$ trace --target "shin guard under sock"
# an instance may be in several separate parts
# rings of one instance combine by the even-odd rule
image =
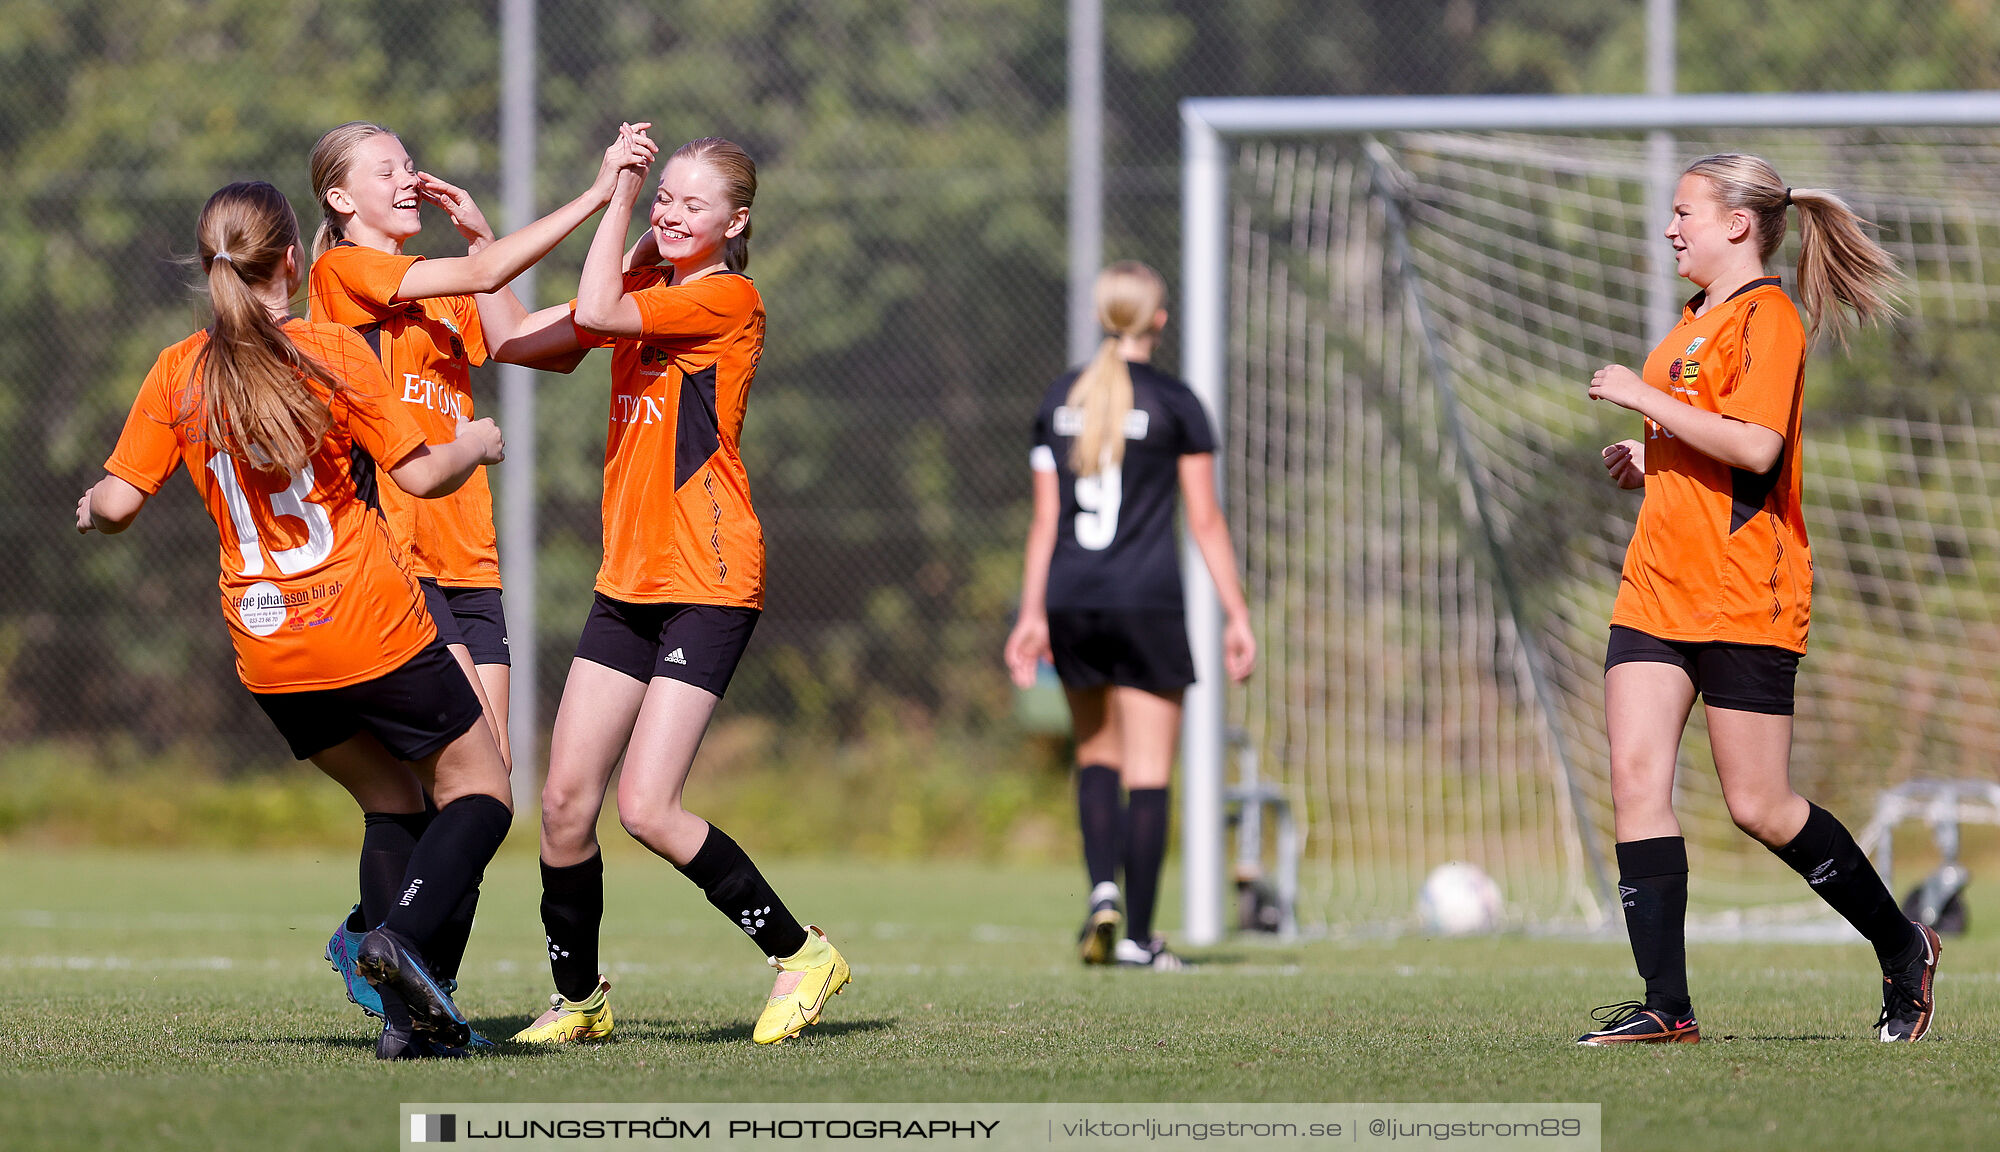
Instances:
[[[390,909],[401,894],[411,855],[432,817],[426,812],[401,813],[368,812],[364,814],[364,833],[359,863],[359,886],[363,925],[358,929],[364,932],[382,924]]]
[[[426,954],[434,975],[443,980],[455,980],[472,930],[479,897],[479,886],[483,881],[483,874],[474,880],[474,886],[439,930]],[[427,790],[424,795],[425,809],[425,826],[437,815],[438,808]]]
[[[1160,875],[1165,855],[1169,817],[1167,788],[1132,789],[1128,794],[1124,866],[1127,903],[1127,937],[1140,944],[1150,946]]]
[[[1120,780],[1117,772],[1103,765],[1087,765],[1079,768],[1076,780],[1078,810],[1083,849],[1089,881],[1093,886],[1116,881],[1124,814],[1120,797]]]
[[[510,827],[512,815],[506,805],[492,796],[472,794],[450,802],[437,814],[413,850],[402,890],[384,920],[384,926],[422,950],[429,950],[439,930],[473,890]]]
[[[712,824],[700,849],[686,865],[676,865],[680,872],[703,891],[710,903],[736,923],[769,957],[782,958],[794,955],[805,945],[807,934],[738,844]]]
[[[1905,968],[1923,946],[1923,940],[1846,828],[1832,815],[1816,805],[1809,805],[1808,818],[1798,834],[1788,843],[1771,851],[1805,879],[1817,894],[1871,942],[1885,972]]]
[[[1628,935],[1638,973],[1646,984],[1646,1007],[1681,1017],[1692,1012],[1686,966],[1685,939],[1688,869],[1685,841],[1683,837],[1661,837],[1615,844],[1619,873],[1618,883]]]
[[[540,911],[545,930],[552,973],[557,991],[572,1003],[587,1000],[597,985],[600,970],[598,960],[599,935],[603,912],[603,864],[601,853],[597,853],[575,865],[555,867],[545,861],[540,864],[543,889]]]
[[[473,885],[434,936],[426,955],[435,976],[442,980],[456,980],[473,924],[480,893],[478,888],[483,881],[482,875],[474,878]]]

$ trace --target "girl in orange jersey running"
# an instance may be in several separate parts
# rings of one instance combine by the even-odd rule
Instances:
[[[503,239],[496,239],[476,203],[463,190],[417,170],[398,136],[379,125],[354,121],[326,132],[312,151],[310,176],[324,218],[315,240],[309,292],[311,319],[353,326],[379,354],[395,399],[433,439],[449,438],[457,420],[474,416],[469,370],[489,358],[567,372],[581,358],[564,305],[531,316],[505,284],[543,256],[609,199],[618,167],[652,144],[628,125],[605,153],[592,186],[571,202]],[[490,491],[483,471],[452,495],[433,501],[417,500],[389,485],[379,487],[380,506],[401,556],[423,585],[429,610],[452,656],[466,672],[507,761],[510,663]],[[363,888],[395,893],[409,851],[431,815],[421,802],[415,809],[366,812],[362,856]],[[380,1009],[354,967],[354,947],[368,926],[365,898],[334,932],[325,952],[355,1003],[372,1013]],[[421,227],[419,206],[426,199],[442,207],[469,244],[466,257],[427,260],[401,251]],[[472,921],[476,889],[440,937],[431,957],[441,980],[454,981]],[[552,343],[569,347],[568,355],[550,355]]]
[[[566,1042],[606,1037],[614,1024],[596,958],[602,907],[602,862],[594,832],[611,773],[623,761],[617,811],[627,832],[673,864],[757,944],[780,974],[752,1035],[758,1043],[779,1042],[818,1020],[826,1000],[849,980],[849,966],[818,929],[800,925],[736,841],[681,806],[682,787],[711,715],[749,641],[763,598],[763,547],[738,446],[747,395],[763,348],[765,314],[758,291],[746,275],[756,167],[737,145],[710,137],[685,144],[667,160],[650,216],[651,232],[621,261],[629,221],[643,188],[638,172],[624,168],[586,259],[574,312],[585,344],[614,347],[603,504],[604,554],[595,596],[556,717],[542,808],[543,913],[556,989],[550,1010],[514,1037],[525,1042]]]
[[[379,516],[361,495],[370,477],[355,465],[356,452],[380,462],[392,482],[416,497],[435,498],[454,492],[482,465],[502,460],[502,439],[490,420],[458,423],[453,440],[434,444],[395,402],[375,355],[351,329],[291,318],[288,305],[303,275],[296,220],[282,193],[262,182],[231,184],[209,198],[196,231],[215,316],[214,325],[164,350],[148,374],[101,480],[77,503],[78,531],[122,532],[175,469],[183,464],[220,532],[221,607],[236,650],[238,675],[301,759],[310,759],[369,811],[420,797],[419,786],[433,794],[440,810],[411,852],[399,896],[359,944],[358,966],[380,993],[389,1020],[376,1047],[382,1060],[448,1053],[465,1043],[471,1031],[448,994],[428,972],[423,950],[475,882],[512,821],[506,768],[469,683],[440,644],[415,581],[399,566]]]
[[[1642,414],[1646,436],[1604,448],[1604,463],[1616,484],[1645,492],[1611,621],[1605,680],[1621,903],[1646,998],[1600,1009],[1582,1044],[1698,1041],[1685,967],[1686,849],[1671,803],[1678,746],[1696,696],[1703,697],[1716,770],[1734,822],[1791,866],[1874,946],[1884,975],[1880,1041],[1916,1041],[1931,1025],[1938,937],[1907,919],[1844,825],[1793,791],[1789,778],[1795,674],[1807,639],[1812,570],[1802,511],[1801,406],[1807,345],[1823,324],[1839,333],[1847,305],[1867,322],[1890,313],[1895,264],[1844,202],[1829,190],[1789,188],[1765,160],[1727,153],[1696,160],[1679,180],[1666,236],[1674,247],[1677,271],[1700,289],[1640,373],[1612,364],[1595,373],[1588,394]],[[1802,231],[1797,279],[1809,328],[1766,265],[1785,237],[1788,209],[1797,207]]]

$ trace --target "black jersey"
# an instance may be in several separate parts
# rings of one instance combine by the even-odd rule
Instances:
[[[1081,430],[1081,416],[1064,404],[1078,372],[1070,372],[1051,385],[1035,419],[1031,464],[1037,471],[1054,471],[1059,479],[1061,508],[1046,595],[1047,610],[1182,611],[1184,606],[1173,518],[1179,482],[1178,461],[1184,455],[1214,452],[1215,439],[1205,408],[1186,384],[1140,363],[1130,363],[1134,405],[1125,422],[1125,453],[1121,464],[1079,481],[1068,463],[1072,440]]]

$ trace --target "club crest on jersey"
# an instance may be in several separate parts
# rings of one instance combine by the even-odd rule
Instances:
[[[1679,381],[1685,384],[1691,384],[1697,380],[1699,369],[1699,362],[1688,358],[1681,366]]]
[[[1677,358],[1672,361],[1669,367],[1667,375],[1670,383],[1675,383],[1679,382],[1684,361],[1682,358]]]
[[[1057,436],[1076,437],[1083,433],[1084,420],[1081,412],[1064,404],[1055,410],[1052,421],[1053,430]],[[1149,415],[1144,409],[1132,408],[1126,414],[1123,425],[1124,438],[1128,440],[1144,440],[1149,430]]]

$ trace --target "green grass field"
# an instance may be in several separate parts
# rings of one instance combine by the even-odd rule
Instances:
[[[614,974],[618,1038],[608,1045],[443,1063],[377,1065],[368,1022],[344,1001],[320,954],[329,927],[351,900],[351,861],[338,855],[127,853],[17,847],[0,853],[0,1148],[392,1148],[400,1101],[1602,1101],[1606,1148],[1967,1148],[2000,1146],[2000,900],[1975,900],[1974,935],[1949,942],[1940,980],[1940,1024],[1924,1044],[1894,1048],[1869,1041],[1878,983],[1865,945],[1692,945],[1693,980],[1705,1038],[1700,1046],[1595,1051],[1570,1046],[1593,1004],[1624,998],[1636,987],[1624,943],[1519,939],[1225,946],[1200,955],[1201,970],[1179,976],[1081,969],[1069,950],[1082,890],[1076,867],[997,870],[975,865],[776,865],[770,872],[795,909],[825,925],[855,965],[855,983],[804,1038],[772,1050],[751,1045],[748,1032],[769,980],[755,950],[666,865],[621,849],[609,858],[605,959]],[[512,843],[490,872],[459,1000],[482,1031],[505,1036],[547,1001],[531,849]]]

